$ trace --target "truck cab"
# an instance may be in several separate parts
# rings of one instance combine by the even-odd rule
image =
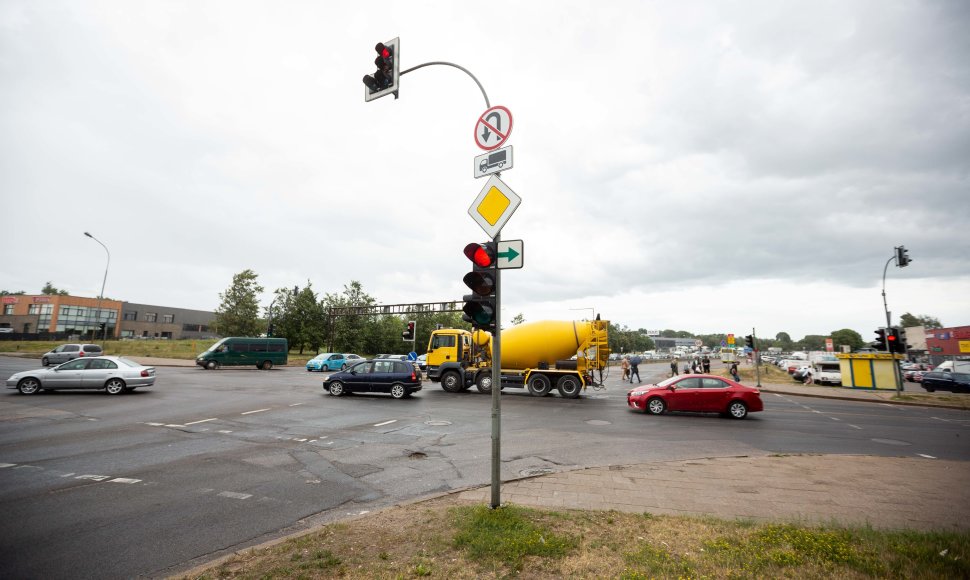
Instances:
[[[441,329],[433,332],[429,342],[427,353],[427,370],[429,378],[435,380],[439,378],[441,366],[447,363],[459,363],[469,360],[468,356],[471,346],[471,334],[467,331],[459,329]]]

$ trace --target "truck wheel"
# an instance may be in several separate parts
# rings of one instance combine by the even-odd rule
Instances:
[[[530,377],[528,383],[528,389],[531,395],[538,397],[546,396],[551,391],[551,381],[545,375],[535,374]]]
[[[271,370],[273,365],[271,361],[267,360],[264,360],[257,368],[261,369],[262,370]]]
[[[492,378],[490,372],[484,372],[479,374],[476,380],[476,387],[478,391],[484,394],[490,394],[492,391]]]
[[[580,382],[577,377],[568,375],[560,378],[557,383],[557,388],[563,398],[569,398],[571,399],[579,397],[582,387]]]
[[[443,389],[448,392],[455,393],[462,391],[462,382],[458,372],[450,371],[444,374],[441,379],[441,384]]]
[[[214,361],[208,361],[205,367],[206,369],[211,370],[215,370],[219,367],[218,362]]]

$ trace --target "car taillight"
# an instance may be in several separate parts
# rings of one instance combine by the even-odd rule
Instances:
[[[79,353],[79,357],[83,357],[85,355],[84,351],[82,351]]]
[[[139,376],[146,377],[150,376],[149,371],[147,370],[142,370]]]
[[[418,380],[417,379],[416,374],[413,369],[411,375],[411,380],[414,381]]]

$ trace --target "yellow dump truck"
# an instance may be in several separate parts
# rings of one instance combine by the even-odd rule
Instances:
[[[608,362],[608,321],[597,319],[593,321],[540,321],[522,324],[503,330],[501,336],[501,367],[502,388],[527,388],[533,396],[546,396],[555,387],[563,398],[577,398],[588,385],[602,385],[602,374]],[[488,332],[457,329],[439,329],[432,332],[429,342],[427,358],[429,379],[440,384],[447,392],[460,392],[474,385],[480,392],[490,393],[492,385],[492,337]],[[599,380],[596,379],[595,371],[599,371]]]

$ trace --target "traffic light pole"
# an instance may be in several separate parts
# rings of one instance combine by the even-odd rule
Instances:
[[[756,370],[756,377],[757,387],[761,388],[760,373],[760,355],[759,351],[757,347],[757,342],[755,329],[753,326],[752,331],[752,338],[754,353],[754,359]]]
[[[886,329],[887,337],[891,330],[891,316],[887,305],[885,285],[888,267],[891,262],[896,259],[895,255],[885,263],[882,281],[882,296],[884,304],[884,308],[886,319]],[[902,388],[900,377],[901,370],[896,363],[895,356],[887,341],[887,350],[892,356],[892,362],[894,370],[894,379],[897,397],[901,396]]]
[[[491,457],[491,495],[490,508],[495,509],[500,507],[501,459],[501,340],[501,270],[495,267],[495,331],[492,338],[492,387],[491,396],[492,402],[491,419],[492,425],[491,438],[492,442]],[[499,231],[493,239],[496,245],[500,242],[501,235]]]

